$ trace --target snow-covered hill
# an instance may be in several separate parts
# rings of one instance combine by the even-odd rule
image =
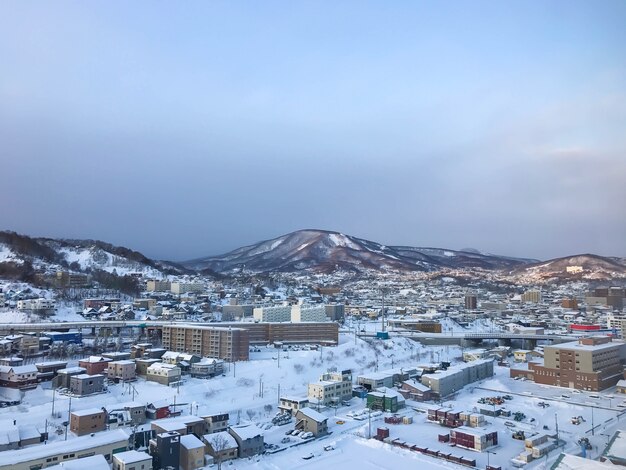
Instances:
[[[197,270],[209,268],[219,272],[226,272],[243,268],[256,272],[309,270],[326,272],[338,269],[353,270],[375,269],[380,270],[431,271],[443,268],[455,268],[476,267],[488,269],[510,268],[533,261],[478,253],[434,248],[421,248],[402,246],[389,246],[337,232],[318,230],[300,230],[269,240],[237,249],[223,255],[192,260],[182,264],[186,267]]]

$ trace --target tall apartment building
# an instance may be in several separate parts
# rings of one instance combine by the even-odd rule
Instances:
[[[296,305],[291,307],[291,322],[323,322],[327,320],[326,309],[324,305],[312,306],[304,306]]]
[[[344,319],[345,315],[345,306],[342,304],[329,304],[325,305],[326,315],[331,321],[340,321]]]
[[[607,328],[617,330],[617,334],[624,338],[624,328],[626,328],[626,315],[622,314],[610,314],[607,318]]]
[[[626,343],[619,341],[614,341],[608,336],[592,336],[575,341],[551,346],[544,346],[544,364],[530,363],[527,371],[511,369],[511,378],[520,375],[540,384],[553,385],[577,389],[597,391],[614,386],[622,377],[623,364],[626,353]]]
[[[466,296],[465,294],[465,299],[464,303],[465,309],[469,310],[473,310],[477,309],[477,295],[468,294]]]
[[[241,328],[231,328],[185,325],[162,326],[162,339],[163,347],[169,350],[194,354],[204,357],[218,358],[228,361],[249,360],[249,333]]]
[[[173,294],[181,295],[187,293],[200,293],[204,292],[205,288],[203,283],[192,283],[172,282],[170,289]]]
[[[154,280],[148,280],[146,284],[146,290],[149,292],[166,292],[170,291],[171,285],[170,281],[162,280],[164,281]]]
[[[531,290],[524,292],[521,296],[521,298],[522,302],[533,303],[540,303],[542,300],[542,296],[541,291],[537,290]]]
[[[255,321],[260,322],[291,322],[291,313],[292,309],[291,306],[272,306],[270,307],[262,307],[254,308],[253,315]]]

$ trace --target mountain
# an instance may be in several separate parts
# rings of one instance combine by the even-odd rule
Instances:
[[[609,279],[615,277],[622,277],[626,276],[626,259],[614,257],[607,257],[591,254],[580,254],[578,255],[557,258],[546,261],[529,264],[524,266],[520,266],[512,270],[512,274],[521,276],[534,277],[538,279],[553,278],[553,277],[562,278],[599,279]],[[575,269],[568,272],[568,267],[582,267],[581,272]]]
[[[51,273],[60,270],[67,270],[80,273],[102,271],[120,276],[135,273],[140,273],[146,276],[160,277],[164,274],[178,274],[189,272],[184,268],[173,263],[157,261],[147,258],[142,254],[124,247],[120,247],[96,240],[75,240],[40,238],[34,238],[8,231],[0,231],[0,276],[21,278],[28,277],[30,272],[38,271]]]
[[[280,271],[284,272],[306,270],[329,272],[339,269],[359,271],[364,269],[414,271],[432,271],[444,268],[465,268],[476,267],[488,269],[498,269],[509,268],[535,261],[475,253],[435,248],[419,248],[403,246],[389,246],[337,232],[310,229],[296,231],[273,239],[236,249],[223,255],[206,257],[181,263],[184,267],[198,271],[208,269],[218,272],[227,272],[243,268],[257,272]]]

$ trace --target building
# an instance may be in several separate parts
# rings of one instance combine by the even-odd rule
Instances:
[[[69,389],[71,380],[72,377],[78,375],[85,374],[86,370],[82,367],[71,367],[57,370],[57,375],[53,378],[52,383],[52,388],[62,388]]]
[[[91,408],[89,409],[72,411],[70,414],[70,430],[78,436],[92,433],[102,431],[106,429],[106,422],[107,414],[105,410],[100,408]]]
[[[180,468],[183,470],[195,470],[204,467],[204,463],[205,445],[202,441],[192,434],[190,434],[181,436],[180,441]]]
[[[600,459],[603,462],[609,461],[612,465],[626,466],[626,431],[618,430],[611,437]]]
[[[436,321],[422,320],[412,319],[389,319],[387,322],[391,329],[402,329],[422,332],[427,333],[442,333],[442,328],[441,323]]]
[[[143,359],[135,359],[135,369],[136,375],[142,377],[146,377],[148,372],[147,371],[149,367],[153,365],[161,362],[160,359],[154,358],[147,358]]]
[[[117,424],[118,425],[140,425],[146,423],[147,411],[147,405],[137,402],[128,402],[126,403],[118,403],[105,406],[109,425]]]
[[[121,430],[100,432],[95,436],[88,435],[66,440],[52,441],[46,445],[40,445],[17,450],[4,451],[0,460],[0,470],[32,470],[37,468],[42,469],[54,466],[62,462],[88,457],[97,454],[103,455],[106,460],[110,462],[113,454],[127,450],[129,435]]]
[[[299,398],[295,397],[281,396],[279,399],[279,403],[278,407],[281,411],[290,413],[292,415],[299,410],[303,408],[309,407],[309,400],[306,398]]]
[[[181,435],[193,434],[197,436],[201,436],[205,434],[206,424],[203,418],[188,415],[186,416],[179,416],[163,419],[156,420],[151,423],[151,428],[157,433],[176,432]]]
[[[393,387],[395,384],[413,377],[417,376],[417,370],[408,368],[406,369],[394,369],[371,373],[363,375],[357,377],[357,384],[370,391],[374,390],[381,387]]]
[[[550,468],[550,470],[571,470],[575,469],[586,470],[615,470],[615,465],[608,463],[604,463],[599,461],[595,461],[588,458],[565,453],[561,453],[554,463]]]
[[[136,380],[136,369],[135,362],[130,360],[122,360],[120,361],[111,361],[108,366],[108,370],[107,375],[108,379],[117,382],[121,381],[123,382]]]
[[[171,293],[178,295],[189,293],[201,293],[205,291],[204,283],[192,283],[172,282],[170,288]]]
[[[150,455],[144,452],[140,452],[135,450],[124,451],[113,455],[112,470],[153,470],[153,460]]]
[[[18,300],[17,305],[17,309],[21,311],[41,311],[54,310],[55,306],[55,301],[43,298],[35,298],[37,299]]]
[[[103,374],[106,369],[107,369],[109,364],[112,360],[108,358],[100,356],[91,356],[85,359],[79,360],[79,367],[83,367],[88,375]]]
[[[209,415],[201,416],[205,423],[205,434],[210,434],[225,431],[227,430],[229,423],[229,413],[220,413],[222,414]]]
[[[541,291],[537,290],[528,290],[521,295],[521,301],[524,303],[541,303],[542,299],[542,296]]]
[[[158,433],[155,438],[149,441],[149,445],[150,453],[153,457],[153,467],[156,469],[164,469],[171,467],[175,469],[179,469],[180,459],[180,441],[181,435],[175,431]]]
[[[165,364],[160,362],[156,362],[147,368],[146,380],[156,382],[166,386],[180,381],[182,373],[180,367],[170,364]]]
[[[533,351],[520,349],[521,350],[515,350],[513,353],[515,362],[527,362],[531,361],[534,357],[535,355]]]
[[[398,396],[403,397],[397,392],[393,392],[370,391],[366,397],[366,405],[368,409],[396,413],[400,407],[398,401]]]
[[[497,433],[498,432],[479,428],[474,428],[465,426],[461,426],[454,429],[450,430],[450,442],[457,446],[481,452],[498,444],[498,438]]]
[[[35,366],[37,369],[37,380],[40,382],[45,381],[52,380],[58,375],[58,371],[64,369],[67,365],[67,361],[51,361],[49,362],[36,363]]]
[[[169,350],[190,353],[205,357],[221,359],[231,362],[249,359],[249,335],[247,331],[241,328],[231,328],[188,325],[173,325],[162,327],[162,338],[163,346]]]
[[[94,394],[101,393],[105,390],[104,381],[105,377],[101,374],[96,375],[78,374],[80,375],[75,375],[70,378],[70,385],[69,390],[72,395],[80,397]]]
[[[239,319],[249,318],[253,317],[254,305],[223,305],[222,308],[222,313],[221,317],[222,321],[231,321]]]
[[[238,456],[238,444],[234,437],[228,431],[223,431],[204,435],[202,439],[206,447],[206,453],[212,456],[217,464],[227,460],[236,459]]]
[[[468,384],[493,376],[493,359],[484,359],[466,363],[451,367],[446,370],[433,373],[424,373],[421,377],[422,384],[430,388],[432,397],[440,399],[458,391]]]
[[[310,402],[317,403],[325,405],[330,404],[336,404],[343,400],[349,400],[352,396],[352,375],[351,370],[345,370],[339,373],[337,372],[328,372],[322,375],[319,381],[308,384],[308,398]]]
[[[198,362],[191,364],[190,372],[192,377],[197,378],[211,378],[217,375],[222,375],[224,372],[224,361],[216,359],[203,358]]]
[[[403,381],[399,390],[399,393],[406,399],[417,401],[427,401],[431,399],[431,392],[430,388],[424,385],[416,379],[412,379],[407,381]]]
[[[57,271],[56,274],[55,283],[56,287],[63,288],[82,288],[87,287],[91,285],[91,281],[89,276],[85,274],[79,273],[74,273],[67,271]]]
[[[264,440],[262,432],[255,424],[249,424],[249,425],[229,427],[228,431],[236,441],[239,449],[239,458],[245,458],[260,454],[264,452]]]
[[[248,332],[249,343],[254,344],[272,344],[278,342],[285,344],[310,344],[337,345],[339,336],[339,326],[337,322],[320,322],[294,323],[289,322],[261,323],[246,322],[228,323],[220,323],[221,327],[241,328]]]
[[[322,414],[309,407],[305,407],[298,410],[295,414],[295,421],[296,419],[295,429],[307,432],[312,432],[315,437],[320,437],[326,435],[328,432],[328,428],[327,424],[328,418]]]
[[[324,305],[313,306],[295,305],[291,307],[291,316],[290,320],[293,322],[322,322],[327,321],[326,309]]]
[[[572,310],[577,310],[578,308],[578,303],[577,299],[573,298],[566,298],[562,300],[561,305],[562,308]]]
[[[464,306],[466,310],[476,310],[477,308],[477,296],[472,294],[466,294],[465,297],[464,302]]]
[[[326,315],[329,320],[334,321],[343,321],[345,317],[345,306],[342,304],[325,304]]]
[[[30,364],[23,366],[0,366],[0,386],[18,389],[22,390],[36,388],[38,381],[37,377],[38,371],[35,365]]]
[[[288,306],[282,306],[262,307],[254,308],[253,313],[253,317],[256,322],[291,322],[291,315],[292,307],[287,305]]]
[[[612,337],[604,336],[594,336],[584,338],[571,342],[548,346],[544,346],[544,363],[530,362],[527,370],[521,369],[511,369],[510,377],[521,376],[540,384],[594,391],[603,390],[617,384],[622,377],[623,365],[623,358],[626,354],[626,343],[619,341],[612,341]]]
[[[170,281],[162,280],[148,280],[146,283],[146,290],[149,292],[169,292],[171,288],[171,284]]]

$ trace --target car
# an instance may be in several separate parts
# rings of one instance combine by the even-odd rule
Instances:
[[[579,394],[583,393],[579,390],[575,389],[574,389],[573,388],[572,393]]]
[[[336,424],[341,425],[345,424],[345,421],[341,420],[337,420],[336,423]]]
[[[570,395],[564,394],[562,394],[561,397],[567,399],[571,398],[570,397]]]
[[[512,427],[516,427],[516,424],[512,422],[508,421],[504,422],[505,426]]]
[[[324,447],[324,451],[330,451],[334,450],[334,446],[330,445],[328,445]]]
[[[306,455],[301,458],[305,460],[309,460],[313,458],[314,458],[314,454],[312,453],[310,453]]]
[[[313,433],[311,432],[307,432],[301,437],[304,439],[309,439],[314,437]]]
[[[622,408],[626,408],[626,403],[620,403],[615,406]]]
[[[291,442],[291,439],[288,437],[286,437],[281,440],[281,444],[282,442],[283,444]]]

